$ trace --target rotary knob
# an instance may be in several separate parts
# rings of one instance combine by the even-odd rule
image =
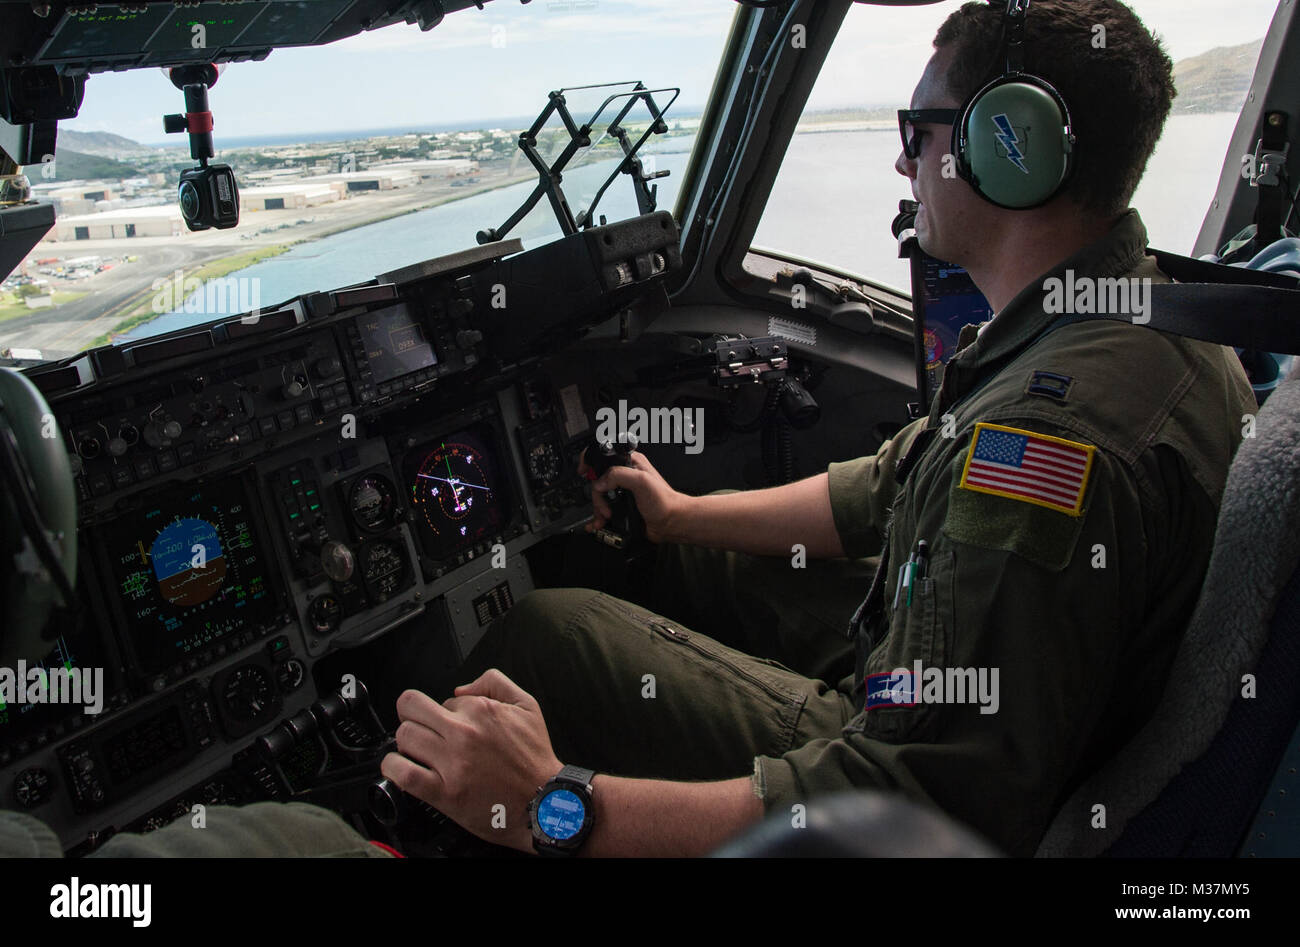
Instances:
[[[313,371],[318,378],[325,379],[331,378],[338,374],[342,368],[340,361],[337,357],[326,357],[317,360],[313,365]]]
[[[305,669],[301,661],[296,658],[290,658],[279,664],[276,670],[277,683],[282,693],[288,694],[298,689],[302,684],[305,678]]]
[[[282,394],[286,400],[290,400],[298,398],[304,393],[305,389],[304,385],[298,380],[294,379],[286,383],[282,388]]]
[[[119,436],[111,438],[108,442],[107,449],[109,454],[115,458],[123,456],[128,451],[128,445],[126,440]]]
[[[149,447],[156,450],[167,446],[182,433],[183,427],[175,420],[169,420],[164,423],[152,421],[145,426],[142,433],[143,439]]]
[[[355,555],[347,545],[337,540],[331,540],[322,545],[320,556],[322,568],[330,579],[337,582],[344,582],[351,578],[355,571]]]

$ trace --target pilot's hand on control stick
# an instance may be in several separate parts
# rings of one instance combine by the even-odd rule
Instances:
[[[686,496],[673,489],[641,452],[633,451],[627,455],[632,466],[612,466],[592,484],[594,519],[584,527],[589,532],[602,528],[609,522],[612,513],[605,493],[616,488],[626,489],[633,494],[638,511],[645,523],[647,539],[655,543],[674,541],[676,525],[681,516]],[[590,468],[580,461],[579,474],[585,477]]]
[[[396,707],[401,723],[396,731],[397,753],[389,753],[381,763],[381,774],[407,792],[431,805],[467,830],[489,842],[532,853],[532,836],[527,807],[539,788],[557,774],[563,766],[555,754],[537,701],[497,669],[490,669],[473,682],[456,688],[455,695],[441,704],[419,691],[407,690],[399,696]]]

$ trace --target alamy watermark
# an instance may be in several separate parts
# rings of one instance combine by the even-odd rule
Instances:
[[[186,276],[182,270],[176,270],[171,277],[154,279],[150,286],[154,294],[150,309],[157,314],[176,312],[213,315],[244,314],[244,321],[254,322],[258,320],[261,307],[260,277],[217,277],[206,280]]]
[[[87,714],[95,715],[102,712],[104,701],[104,668],[56,667],[50,670],[38,665],[29,668],[24,660],[18,660],[16,668],[0,667],[0,699],[5,705],[48,704],[83,704]]]
[[[866,676],[866,710],[890,706],[915,706],[919,704],[979,704],[981,714],[996,714],[1000,706],[1000,668],[923,667],[921,660],[915,660],[911,670],[904,668]]]
[[[134,927],[149,927],[151,922],[152,883],[108,883],[82,882],[78,876],[72,876],[67,884],[54,884],[50,890],[51,901],[49,911],[51,918],[116,918],[129,919]]]
[[[1074,270],[1067,270],[1064,279],[1053,277],[1044,281],[1044,290],[1047,294],[1043,304],[1044,312],[1055,315],[1128,315],[1134,324],[1147,324],[1150,320],[1150,309],[1152,280],[1148,278],[1106,278],[1076,277]]]
[[[703,446],[704,409],[628,407],[626,400],[619,400],[617,409],[606,406],[596,410],[597,428],[596,437],[598,441],[616,442],[622,434],[633,437],[641,444],[684,444],[686,454],[700,454]]]

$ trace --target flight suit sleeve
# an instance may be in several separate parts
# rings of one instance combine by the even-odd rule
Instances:
[[[883,530],[896,493],[895,467],[906,454],[918,432],[925,426],[926,419],[922,418],[905,427],[893,438],[885,442],[875,455],[829,465],[828,470],[830,502],[834,524],[847,558],[858,558],[874,555],[880,552]]]
[[[1102,763],[1105,727],[1139,725],[1158,698],[1173,650],[1153,651],[1160,659],[1127,664],[1143,651],[1125,646],[1142,641],[1150,556],[1172,556],[1174,566],[1203,572],[1208,549],[1177,549],[1166,534],[1171,524],[1152,505],[1151,483],[1159,485],[1161,470],[1136,471],[1098,450],[1081,517],[960,487],[965,449],[951,465],[947,485],[949,504],[933,534],[930,574],[914,590],[912,605],[892,610],[889,632],[868,657],[866,675],[922,668],[910,705],[879,706],[860,712],[837,739],[818,739],[777,758],[761,757],[755,761],[754,788],[770,813],[825,792],[866,786],[894,789],[939,807],[1014,855],[1031,855],[1072,781]],[[1044,522],[1058,527],[1045,539],[1035,525]],[[1180,469],[1169,489],[1183,489]],[[926,520],[920,519],[917,533],[926,535]]]

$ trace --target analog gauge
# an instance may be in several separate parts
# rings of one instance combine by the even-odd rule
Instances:
[[[363,547],[361,554],[361,571],[367,585],[375,593],[382,596],[391,595],[400,588],[405,577],[406,569],[406,558],[396,543],[386,540],[375,540]]]
[[[336,596],[327,594],[319,597],[311,605],[309,613],[313,631],[320,636],[332,633],[338,629],[343,616],[342,606]]]
[[[50,774],[45,769],[37,767],[23,770],[15,777],[14,791],[19,804],[24,808],[35,808],[48,800],[51,794],[52,784]]]
[[[256,720],[268,711],[273,702],[273,683],[266,669],[258,665],[250,665],[237,669],[227,678],[220,694],[226,711],[233,720],[242,723]]]
[[[382,476],[370,474],[358,478],[350,488],[348,501],[350,514],[357,527],[364,531],[375,532],[387,529],[395,523],[398,510],[396,491],[391,481]]]

